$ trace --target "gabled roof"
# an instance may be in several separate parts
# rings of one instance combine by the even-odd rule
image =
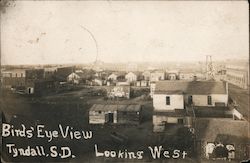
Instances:
[[[225,82],[209,81],[188,81],[176,80],[174,81],[160,81],[156,82],[155,90],[155,94],[183,94],[200,95],[219,94],[227,94],[227,87]]]
[[[82,72],[77,72],[74,74],[76,74],[81,78],[82,78],[86,77],[86,73]]]
[[[133,105],[118,104],[119,105],[113,104],[94,104],[90,109],[90,111],[140,111],[141,107],[141,105],[131,104]]]
[[[165,73],[165,71],[163,70],[155,70],[151,71],[151,73]]]

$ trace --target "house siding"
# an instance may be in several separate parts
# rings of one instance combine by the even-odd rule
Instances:
[[[225,103],[225,106],[227,106],[228,96],[227,94],[213,94],[209,95],[192,95],[193,100],[193,104],[196,106],[215,106],[215,103]],[[212,97],[212,105],[208,105],[207,97],[210,96]],[[188,96],[186,96],[185,99],[187,101]]]
[[[132,82],[137,80],[137,76],[133,73],[129,73],[125,76],[125,80],[126,78],[128,82]]]
[[[105,124],[106,122],[105,115],[109,113],[113,113],[114,114],[113,117],[113,123],[117,123],[117,111],[101,111],[99,114],[99,111],[90,111],[89,114],[89,123],[92,124]]]
[[[174,109],[184,109],[184,100],[183,95],[174,95],[158,94],[154,94],[153,97],[154,100],[153,101],[154,110],[157,111],[174,111]],[[170,96],[170,105],[166,105],[166,96]]]

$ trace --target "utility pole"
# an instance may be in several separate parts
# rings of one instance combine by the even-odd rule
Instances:
[[[214,68],[212,60],[212,56],[211,55],[207,55],[206,58],[206,78],[207,80],[211,79],[215,79]]]

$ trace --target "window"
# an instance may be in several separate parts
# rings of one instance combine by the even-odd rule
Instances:
[[[178,120],[178,124],[184,124],[184,119],[178,119],[177,122]]]
[[[166,105],[170,105],[170,96],[166,96]]]
[[[188,95],[188,104],[193,104],[193,98],[191,94],[189,97]]]
[[[208,105],[212,105],[212,97],[211,96],[207,96],[207,101]]]

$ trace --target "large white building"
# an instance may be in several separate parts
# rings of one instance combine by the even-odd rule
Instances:
[[[160,131],[164,130],[164,126],[168,123],[175,123],[173,124],[181,123],[185,125],[189,125],[188,108],[192,107],[201,108],[214,108],[214,109],[223,107],[227,107],[228,103],[228,85],[226,82],[204,81],[182,81],[180,80],[176,81],[172,81],[159,81],[155,83],[154,93],[152,94],[153,98],[154,115],[153,116],[154,131]]]

